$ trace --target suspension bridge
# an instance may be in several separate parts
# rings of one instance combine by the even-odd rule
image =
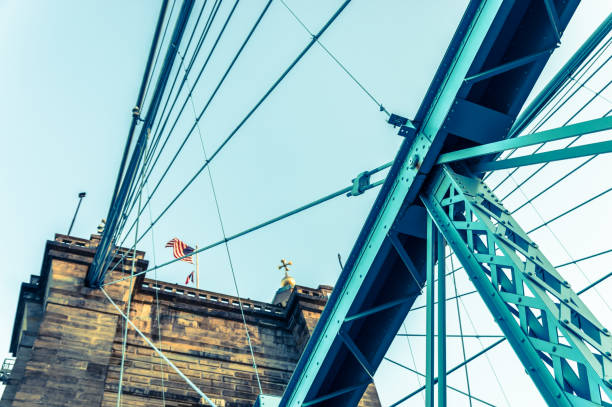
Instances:
[[[134,331],[173,372],[181,377],[203,405],[219,405],[164,354],[164,348],[135,325],[130,316],[131,296],[123,308],[115,287],[161,272],[189,256],[221,248],[225,251],[259,392],[258,406],[356,406],[372,382],[382,394],[388,385],[379,380],[381,370],[407,376],[416,387],[407,386],[408,378],[387,383],[400,395],[388,405],[511,405],[509,393],[521,392],[520,381],[506,381],[488,355],[505,346],[537,392],[528,397],[551,406],[612,406],[612,336],[607,327],[610,296],[603,289],[612,273],[604,268],[611,252],[609,237],[579,256],[553,226],[573,218],[571,235],[590,234],[583,211],[601,211],[597,216],[609,219],[609,206],[598,206],[612,189],[604,169],[612,156],[612,102],[609,98],[612,15],[608,15],[549,81],[533,91],[549,60],[563,45],[564,33],[581,2],[576,0],[470,0],[414,117],[405,117],[402,106],[387,106],[326,43],[326,34],[358,0],[340,2],[318,29],[313,29],[286,0],[264,1],[239,46],[203,100],[194,96],[226,30],[239,7],[239,0],[222,9],[221,1],[163,0],[160,9],[101,238],[85,279],[86,288],[101,292],[124,322],[117,406],[121,401],[127,332]],[[394,157],[365,169],[342,188],[238,231],[228,232],[211,167],[248,123],[315,48],[320,51],[380,115],[380,125],[393,130],[401,141]],[[319,320],[281,396],[266,393],[261,382],[230,243],[336,199],[358,199],[372,189],[377,195],[354,243]],[[211,151],[205,148],[202,124],[213,101],[223,93],[233,70],[275,4],[283,7],[309,40]],[[222,237],[172,260],[138,269],[136,252],[201,178],[207,178]],[[164,184],[176,182],[172,170],[193,138],[200,138],[203,158],[175,195],[165,194]],[[474,379],[488,376],[491,384],[487,395]],[[158,212],[151,210],[152,198],[166,200]],[[537,203],[546,202],[550,210],[543,211]]]

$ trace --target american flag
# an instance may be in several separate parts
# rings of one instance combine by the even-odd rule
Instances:
[[[180,258],[190,254],[195,250],[177,238],[174,238],[167,243],[166,243],[165,247],[173,247],[173,252],[174,258]],[[183,261],[193,264],[192,256],[188,256],[181,259]]]
[[[194,281],[194,272],[192,271],[187,277],[185,284],[186,285],[188,285],[190,281],[191,282],[193,283]]]

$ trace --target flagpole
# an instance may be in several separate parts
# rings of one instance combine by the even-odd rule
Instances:
[[[196,251],[195,255],[196,267],[196,288],[199,289],[199,267],[198,258],[198,254],[197,249],[198,251],[198,246],[196,245],[195,247]]]

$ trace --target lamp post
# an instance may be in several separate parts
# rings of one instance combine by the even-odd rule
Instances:
[[[78,195],[79,199],[75,212],[74,217],[73,215],[72,221],[69,228],[67,235],[70,235],[72,229],[79,210],[82,200],[86,195],[86,193],[84,192],[80,192]]]

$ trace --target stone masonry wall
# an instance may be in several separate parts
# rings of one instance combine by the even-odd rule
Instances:
[[[174,370],[169,367],[131,326],[128,330],[126,348],[123,354],[124,321],[100,290],[87,289],[83,283],[87,270],[95,252],[96,240],[76,239],[58,235],[55,242],[48,242],[38,290],[40,298],[36,301],[19,300],[26,304],[23,320],[31,322],[26,328],[16,327],[19,339],[13,350],[17,357],[16,366],[0,403],[0,407],[41,405],[48,406],[115,406],[119,387],[121,359],[124,353],[124,367],[122,377],[122,406],[155,406],[182,407],[203,405],[198,394]],[[130,319],[190,380],[220,407],[251,407],[260,391],[248,344],[237,298],[216,293],[148,280],[140,276],[131,290],[129,280],[106,286],[106,290],[121,309],[125,310],[131,295]],[[325,305],[331,287],[310,288],[297,286],[285,307],[249,300],[242,301],[263,394],[281,395]],[[375,388],[371,385],[360,403],[361,407],[380,406]],[[106,282],[125,277],[131,261],[121,269],[110,274]],[[145,253],[137,252],[137,271],[146,269]]]

